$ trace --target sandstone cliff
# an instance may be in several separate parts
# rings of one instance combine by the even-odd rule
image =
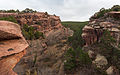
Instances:
[[[17,19],[18,25],[19,23],[22,27],[24,24],[27,24],[33,27],[37,30],[45,32],[48,32],[53,29],[57,29],[61,27],[62,25],[61,26],[61,21],[59,17],[59,16],[54,15],[50,15],[46,13],[42,12],[38,12],[34,13],[0,13],[0,18],[12,16],[15,17],[16,21]]]
[[[11,22],[5,21],[0,21],[0,74],[3,75],[17,75],[16,73],[12,71],[12,70],[17,63],[18,63],[23,56],[23,54],[24,56],[26,52],[25,50],[28,46],[28,45],[21,33],[21,30],[19,25]]]
[[[83,30],[82,37],[85,41],[85,46],[82,48],[87,52],[88,52],[89,57],[92,59],[92,63],[105,72],[106,72],[107,75],[119,75],[120,71],[119,73],[120,70],[118,64],[119,66],[119,61],[120,39],[120,12],[117,12],[113,11],[115,12],[111,11],[113,12],[109,12],[105,14],[103,15],[105,16],[95,19],[96,15],[92,16],[92,17],[89,22],[89,24],[84,27]],[[108,31],[110,36],[106,35],[108,34],[104,35],[105,30],[106,31]],[[109,40],[109,44],[108,42],[106,43],[102,41],[107,41],[108,39],[109,38],[110,38]],[[115,42],[110,41],[112,37],[113,40],[114,38]],[[108,37],[103,39],[101,38],[106,37],[106,36]],[[114,58],[115,57],[117,58]]]
[[[118,45],[120,41],[120,32],[119,27],[120,29],[119,23],[120,25],[119,19],[120,13],[118,12],[110,12],[108,13],[103,17],[99,19],[94,19],[90,20],[89,24],[87,25],[83,28],[83,32],[82,36],[83,38],[86,42],[86,46],[91,45],[96,42],[100,41],[100,39],[104,31],[107,30],[111,33],[111,37],[112,35],[116,40],[117,41],[116,45],[118,46]],[[115,19],[117,15],[118,19]]]

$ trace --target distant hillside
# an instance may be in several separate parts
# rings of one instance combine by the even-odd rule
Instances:
[[[64,21],[66,22],[62,22],[62,25],[75,31],[81,29],[83,26],[84,28],[84,25],[88,24],[88,21],[82,22],[70,21]]]

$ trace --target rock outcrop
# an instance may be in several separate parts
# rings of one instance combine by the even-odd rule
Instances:
[[[32,26],[37,30],[45,32],[48,32],[53,29],[57,29],[61,27],[62,25],[61,26],[61,21],[59,17],[60,16],[50,15],[49,14],[42,12],[38,12],[36,13],[0,13],[0,18],[4,17],[8,17],[11,16],[15,17],[15,18],[20,25],[23,26],[25,24],[31,25]]]
[[[26,41],[22,35],[21,32],[20,26],[17,24],[11,22],[5,21],[0,21],[0,74],[3,75],[17,75],[16,73],[11,70],[15,67],[15,66],[20,60],[23,56],[23,54],[24,56],[26,52],[25,50],[28,46],[27,42]]]
[[[119,70],[115,68],[117,67],[114,66],[110,66],[106,71],[107,74],[110,75],[119,75]]]
[[[107,59],[103,56],[102,57],[99,53],[96,57],[95,61],[92,62],[95,64],[96,64],[96,66],[100,68],[108,64],[108,63]]]
[[[96,42],[100,41],[100,39],[104,31],[107,30],[111,33],[111,37],[112,35],[116,40],[117,41],[116,45],[117,47],[120,41],[120,32],[119,28],[120,28],[119,24],[120,24],[119,20],[120,19],[116,20],[112,17],[115,17],[117,13],[117,16],[120,16],[120,13],[118,12],[110,12],[106,14],[110,16],[105,17],[101,19],[102,18],[98,19],[90,20],[89,24],[87,25],[83,28],[83,32],[82,36],[83,38],[86,42],[86,46],[88,46],[94,44]]]

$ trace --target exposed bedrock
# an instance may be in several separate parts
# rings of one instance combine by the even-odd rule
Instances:
[[[15,66],[25,54],[26,53],[25,49],[29,46],[28,45],[25,39],[24,38],[21,33],[21,30],[19,25],[11,22],[5,21],[0,21],[0,74],[3,75],[18,75],[13,71],[12,70]]]
[[[120,25],[119,19],[116,20],[115,18],[116,14],[118,16],[119,15],[120,17],[120,12],[111,12],[106,14],[108,15],[107,18],[102,18],[98,19],[90,20],[89,24],[84,27],[83,30],[82,36],[86,43],[86,46],[92,45],[94,43],[100,41],[100,39],[104,31],[107,30],[110,32],[111,36],[115,38],[117,42],[116,42],[115,46],[116,45],[117,47],[120,41],[120,29],[119,31],[120,27],[119,25]]]

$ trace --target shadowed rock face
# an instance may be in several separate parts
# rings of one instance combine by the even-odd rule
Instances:
[[[107,30],[111,33],[111,37],[112,35],[116,40],[117,41],[116,44],[117,47],[120,41],[120,32],[119,27],[120,29],[119,24],[119,20],[116,21],[116,19],[115,21],[113,17],[108,17],[106,18],[105,18],[101,20],[102,19],[92,20],[94,21],[91,20],[88,25],[86,25],[83,29],[83,31],[82,36],[86,43],[86,46],[91,45],[96,42],[100,41],[100,39],[104,31]]]
[[[113,11],[111,12],[110,12],[107,14],[111,17],[115,18],[119,18],[120,20],[120,12]]]
[[[11,22],[5,21],[0,21],[0,74],[3,75],[15,75],[17,74],[12,71],[12,70],[14,67],[19,61],[23,56],[25,54],[25,50],[28,46],[27,42],[26,42],[21,33],[20,26],[17,24]]]

